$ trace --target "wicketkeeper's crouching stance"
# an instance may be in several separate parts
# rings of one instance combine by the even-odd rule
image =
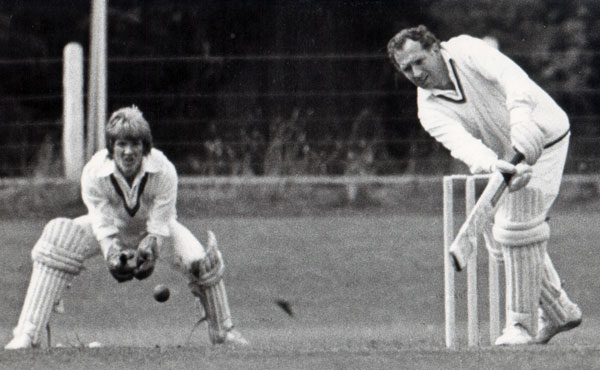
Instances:
[[[151,275],[159,255],[188,275],[190,290],[202,303],[207,322],[210,341],[214,344],[221,343],[248,344],[242,335],[234,329],[223,279],[224,263],[213,233],[208,231],[208,241],[206,249],[188,229],[176,220],[177,175],[174,166],[160,151],[153,149],[151,131],[141,112],[135,106],[114,111],[106,127],[107,149],[97,152],[84,168],[82,176],[82,197],[89,213],[76,219],[58,218],[49,221],[32,251],[33,270],[21,313],[11,340],[4,349],[20,349],[38,346],[51,314],[65,287],[82,269],[85,260],[101,252],[104,256],[110,273],[119,282],[145,279]]]

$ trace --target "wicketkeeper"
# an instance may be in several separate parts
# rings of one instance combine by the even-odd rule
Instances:
[[[152,147],[152,137],[149,125],[136,106],[115,110],[106,126],[106,148],[96,153],[84,167],[81,180],[82,198],[88,210],[87,214],[76,219],[58,218],[49,221],[32,250],[33,270],[21,313],[11,340],[4,349],[19,349],[39,346],[42,332],[46,327],[55,304],[61,297],[64,287],[81,271],[85,260],[99,253],[103,253],[109,273],[120,283],[150,277],[159,256],[179,269],[187,276],[192,293],[202,302],[208,325],[208,332],[211,343],[248,344],[239,332],[234,329],[223,279],[224,265],[214,234],[210,231],[206,250],[191,232],[176,219],[177,175],[175,168],[162,152]]]
[[[570,124],[566,114],[547,93],[534,83],[520,67],[498,50],[481,40],[464,34],[441,43],[424,25],[403,30],[394,36],[388,43],[388,54],[395,67],[417,87],[418,118],[425,130],[450,151],[451,155],[465,163],[472,173],[488,173],[496,171],[512,174],[508,193],[502,201],[493,221],[493,228],[485,241],[491,255],[504,261],[506,281],[506,324],[503,333],[496,341],[497,346],[536,343],[546,343],[556,334],[578,326],[582,319],[581,309],[568,298],[546,249],[550,233],[547,214],[558,194],[568,149]],[[526,159],[515,166],[506,160],[515,155],[516,150]]]

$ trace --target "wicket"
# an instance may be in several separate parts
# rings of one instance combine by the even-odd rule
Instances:
[[[456,315],[455,272],[452,259],[449,252],[449,248],[455,237],[455,216],[454,201],[455,193],[454,186],[456,182],[464,183],[465,209],[465,218],[477,202],[476,186],[478,182],[490,179],[488,175],[450,175],[443,178],[443,211],[444,255],[444,285],[445,307],[445,335],[447,348],[457,348]],[[478,237],[471,241],[474,245],[474,252],[469,259],[466,270],[467,278],[467,327],[468,347],[480,346],[478,307],[477,278],[477,261]],[[500,295],[499,266],[501,262],[497,262],[495,258],[488,256],[489,316],[489,327],[490,343],[493,344],[495,340],[500,334],[501,329],[500,316]]]

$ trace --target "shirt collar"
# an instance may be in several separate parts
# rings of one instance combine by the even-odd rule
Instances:
[[[464,97],[460,83],[453,64],[453,61],[444,48],[441,48],[440,51],[444,61],[446,64],[450,79],[455,89],[450,90],[432,89],[426,91],[435,96],[440,96],[456,101],[463,101]]]
[[[118,173],[114,160],[109,158],[107,152],[102,163],[99,168],[97,173],[99,177],[107,177],[113,174]],[[140,174],[146,173],[155,173],[159,171],[160,167],[158,163],[150,152],[149,154],[143,157]]]

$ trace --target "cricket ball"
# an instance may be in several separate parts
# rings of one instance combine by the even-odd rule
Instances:
[[[153,294],[155,300],[162,303],[168,300],[170,296],[170,291],[168,287],[162,284],[160,284],[155,286]]]

